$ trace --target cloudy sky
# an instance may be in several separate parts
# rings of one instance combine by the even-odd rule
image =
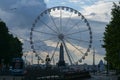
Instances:
[[[98,63],[100,59],[103,59],[105,52],[103,48],[101,48],[101,44],[104,43],[100,40],[102,40],[104,29],[105,31],[106,24],[108,24],[111,18],[111,14],[110,14],[112,6],[113,6],[113,2],[119,3],[117,2],[120,0],[0,0],[0,19],[4,21],[7,25],[9,29],[10,33],[14,34],[15,36],[19,37],[24,44],[24,51],[28,51],[31,50],[29,46],[25,46],[26,44],[29,45],[29,37],[30,29],[33,23],[36,18],[40,13],[48,8],[50,8],[56,6],[67,6],[75,9],[82,13],[88,20],[89,24],[90,23],[93,35],[93,44],[92,44],[95,49],[96,53],[96,64]],[[87,64],[92,64],[92,54],[93,53],[89,54],[87,58],[84,62],[89,63]],[[30,57],[29,55],[28,57]]]

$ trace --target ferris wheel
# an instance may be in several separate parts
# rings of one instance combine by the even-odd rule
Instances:
[[[89,24],[86,18],[78,11],[72,8],[64,6],[58,6],[50,8],[49,8],[44,11],[37,16],[37,17],[33,23],[31,28],[30,37],[30,41],[31,47],[33,51],[38,58],[43,61],[45,60],[45,55],[49,54],[50,58],[50,61],[53,62],[57,63],[58,57],[59,59],[59,54],[60,46],[62,43],[64,50],[64,56],[66,61],[71,64],[75,64],[77,62],[83,62],[81,61],[85,59],[85,56],[87,56],[89,51],[91,47],[92,41],[92,32]]]

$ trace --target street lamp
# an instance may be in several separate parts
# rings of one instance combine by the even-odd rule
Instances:
[[[93,48],[93,66],[94,76],[95,74],[95,48]]]
[[[106,67],[107,71],[106,74],[109,74],[109,63],[107,57],[106,60]],[[103,43],[102,45],[103,41],[104,40],[100,40],[101,46],[103,46]]]

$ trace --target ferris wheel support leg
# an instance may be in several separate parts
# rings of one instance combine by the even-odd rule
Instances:
[[[70,57],[68,49],[64,41],[62,39],[63,44],[65,48],[65,50],[66,52],[71,65],[72,65],[72,61]]]

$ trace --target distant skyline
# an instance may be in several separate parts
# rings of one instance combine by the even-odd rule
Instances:
[[[30,29],[35,19],[40,13],[48,8],[50,8],[56,6],[66,6],[71,7],[77,10],[83,14],[88,20],[91,26],[93,34],[93,41],[92,48],[94,47],[96,50],[96,65],[101,59],[103,60],[104,55],[105,57],[105,52],[103,48],[101,48],[101,44],[103,44],[102,40],[106,25],[108,24],[111,19],[111,11],[113,4],[113,2],[118,3],[119,0],[44,0],[9,0],[0,0],[0,19],[2,19],[7,25],[9,29],[10,33],[14,34],[13,35],[18,37],[24,44],[23,48],[25,52],[27,51],[31,51],[29,41],[28,43],[29,39]],[[90,64],[92,64],[92,54],[93,53],[89,54],[87,58],[84,62]],[[29,53],[28,59],[30,60],[31,55]]]

